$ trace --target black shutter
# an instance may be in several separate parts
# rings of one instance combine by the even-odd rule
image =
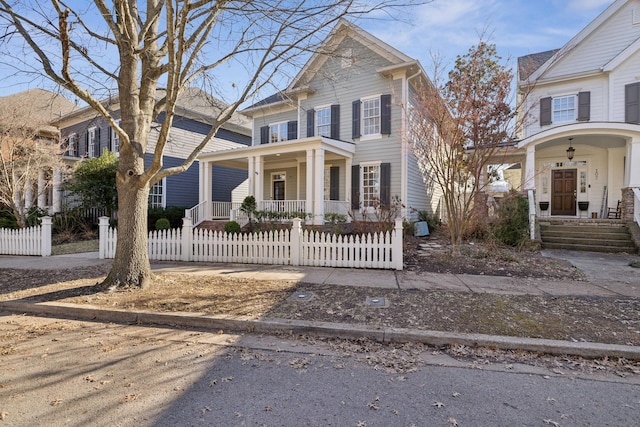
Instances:
[[[107,144],[106,144],[109,148],[110,151],[114,152],[113,139],[113,130],[110,125],[107,129],[108,129],[107,140]]]
[[[297,121],[289,121],[287,124],[287,140],[293,140],[297,139],[297,135],[298,123]]]
[[[100,146],[100,129],[98,126],[95,131],[94,148],[94,156],[99,157],[101,153]]]
[[[307,137],[313,137],[315,134],[315,109],[311,109],[307,111]]]
[[[353,165],[351,173],[352,174],[351,187],[351,207],[354,211],[358,210],[360,206],[359,193],[359,185],[360,165]]]
[[[390,167],[391,167],[390,163],[382,163],[380,166],[380,201],[383,208],[388,208],[390,205],[390,186],[391,182]]]
[[[578,92],[578,114],[577,121],[590,121],[590,92],[586,91],[584,92]]]
[[[360,122],[360,111],[361,101],[357,100],[352,102],[352,138],[355,139],[361,137]]]
[[[381,134],[386,135],[391,135],[391,95],[387,94],[381,96]]]
[[[260,142],[261,144],[265,144],[269,143],[269,126],[264,126],[260,128]]]
[[[339,200],[339,167],[333,165],[330,169],[330,183],[329,200]]]
[[[87,130],[85,134],[85,152],[84,154],[87,158],[89,154],[89,131]]]
[[[540,100],[540,126],[550,125],[552,122],[551,118],[552,108],[552,97],[547,97]]]
[[[640,82],[636,83],[625,85],[625,122],[630,123],[640,123]]]
[[[331,121],[330,138],[336,140],[340,140],[340,104],[331,105]]]

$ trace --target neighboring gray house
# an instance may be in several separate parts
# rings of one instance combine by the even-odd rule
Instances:
[[[405,140],[408,118],[409,100],[416,84],[425,84],[426,74],[419,63],[349,22],[342,20],[286,89],[247,108],[242,112],[252,118],[252,146],[205,152],[198,157],[202,165],[200,178],[201,206],[207,206],[202,219],[208,219],[217,212],[227,212],[208,183],[216,181],[216,167],[224,166],[249,173],[245,194],[254,195],[260,210],[298,211],[312,214],[314,224],[322,224],[326,213],[339,213],[372,211],[381,205],[389,205],[396,197],[405,207],[400,214],[410,216],[418,210],[437,211],[440,195],[428,192],[410,146]]]
[[[210,130],[212,118],[216,116],[222,106],[221,102],[198,88],[188,88],[179,98],[170,138],[164,152],[163,162],[166,167],[172,167],[182,163]],[[118,153],[118,136],[92,108],[86,107],[53,121],[53,125],[58,127],[65,142],[65,159],[79,161],[88,157],[98,157],[104,149]],[[198,203],[199,197],[198,189],[199,163],[197,160],[186,172],[168,177],[154,185],[150,192],[149,204],[152,208],[173,206],[190,207]],[[242,114],[236,113],[217,133],[207,146],[206,151],[227,149],[248,146],[251,141],[250,120]],[[216,182],[212,183],[213,193],[220,200],[231,201],[231,191],[247,179],[246,171],[217,166],[215,170],[216,174]],[[152,130],[150,143],[147,148],[146,161],[151,162],[157,134]],[[103,101],[118,118],[118,99]],[[163,118],[162,114],[156,121],[161,124]],[[62,206],[55,206],[54,211],[59,211]],[[61,192],[60,185],[54,191]]]

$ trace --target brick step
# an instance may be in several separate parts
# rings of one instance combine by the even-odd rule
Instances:
[[[581,220],[573,222],[561,221],[540,221],[540,235],[543,249],[559,249],[604,252],[619,252],[636,253],[637,249],[625,222],[610,222]]]

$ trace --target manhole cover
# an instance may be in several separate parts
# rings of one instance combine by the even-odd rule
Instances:
[[[314,295],[312,292],[295,292],[295,293],[291,295],[288,299],[290,301],[296,301],[305,302],[309,301],[313,299]]]
[[[367,297],[365,303],[368,306],[380,308],[385,308],[389,306],[389,305],[385,297]]]

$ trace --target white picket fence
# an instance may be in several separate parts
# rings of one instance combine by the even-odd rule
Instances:
[[[150,232],[148,238],[148,252],[152,260],[261,264],[319,266],[357,268],[395,269],[402,270],[403,266],[402,239],[402,219],[397,219],[393,232],[343,236],[306,230],[302,230],[301,219],[294,219],[292,229],[257,233],[234,234],[194,228],[190,218],[184,218],[182,229],[176,229]],[[115,258],[117,230],[109,227],[108,218],[104,217],[100,219],[100,258]]]
[[[0,228],[0,255],[18,255],[41,256],[51,256],[51,249],[52,221],[51,217],[46,216],[41,218],[41,225],[26,228],[18,229]]]

